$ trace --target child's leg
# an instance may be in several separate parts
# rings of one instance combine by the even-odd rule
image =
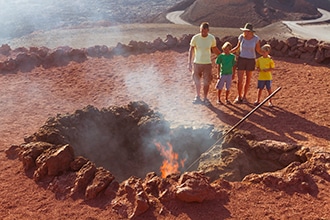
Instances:
[[[228,75],[226,83],[226,101],[227,105],[229,102],[229,98],[230,90],[232,82],[232,77],[233,77],[232,75]]]
[[[221,94],[222,90],[220,89],[218,89],[218,102],[220,102],[221,98]]]
[[[262,89],[258,88],[257,97],[257,101],[255,102],[260,103],[260,101],[262,93]]]
[[[231,103],[229,102],[229,98],[230,90],[226,90],[226,99],[225,100],[227,104]]]
[[[272,91],[271,89],[268,89],[268,95],[271,95]],[[269,104],[272,104],[272,100],[270,98],[269,100]]]
[[[256,99],[255,104],[259,104],[260,102],[261,97],[263,88],[264,88],[265,84],[264,85],[265,81],[258,80],[257,87],[257,101]]]
[[[268,95],[271,95],[272,92],[271,87],[271,80],[266,82],[266,86],[268,93]],[[273,100],[269,99],[269,106],[272,107],[273,106],[272,101]]]

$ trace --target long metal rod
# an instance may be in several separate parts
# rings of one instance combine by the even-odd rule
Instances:
[[[265,103],[274,96],[277,92],[281,90],[281,87],[279,87],[267,97],[258,105],[253,109],[238,122],[233,126],[223,135],[207,150],[203,153],[206,153],[210,151],[231,132],[236,128],[251,115]],[[200,160],[201,156],[199,156],[190,166],[185,169],[185,171],[188,171],[194,164]]]

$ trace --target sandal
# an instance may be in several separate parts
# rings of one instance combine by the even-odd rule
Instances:
[[[210,106],[211,104],[211,102],[206,98],[204,99],[204,103],[206,106]]]
[[[242,98],[241,101],[241,103],[245,103],[243,104],[249,103],[247,99],[246,98]]]
[[[201,97],[196,96],[192,102],[194,104],[201,104],[202,102],[203,101],[199,98]]]
[[[234,101],[235,104],[241,104],[242,102],[242,98],[241,100],[238,96]]]

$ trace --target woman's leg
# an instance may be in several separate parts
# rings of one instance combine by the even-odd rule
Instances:
[[[246,71],[246,78],[244,88],[244,93],[242,97],[242,99],[246,99],[246,98],[249,88],[252,76],[253,71]]]
[[[238,79],[237,87],[238,91],[238,94],[239,102],[242,98],[243,82],[244,76],[244,70],[239,70],[237,71]]]

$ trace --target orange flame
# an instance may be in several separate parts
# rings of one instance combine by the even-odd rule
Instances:
[[[181,164],[181,167],[184,167],[184,160],[181,160],[179,163],[179,157],[177,153],[173,152],[173,146],[169,143],[167,143],[168,147],[168,148],[159,143],[155,143],[156,146],[160,153],[165,159],[164,159],[161,167],[160,168],[162,178],[164,178],[170,174],[179,172],[178,171]]]

